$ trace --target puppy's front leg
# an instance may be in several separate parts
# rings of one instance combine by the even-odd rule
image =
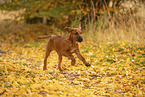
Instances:
[[[58,53],[59,59],[58,67],[61,72],[63,71],[62,67],[61,66],[62,58],[62,54]]]
[[[73,55],[67,52],[64,52],[63,55],[71,59],[71,65],[74,66],[76,62],[76,61]]]
[[[89,66],[91,66],[91,64],[86,62],[86,59],[81,55],[79,50],[76,50],[75,53],[80,60],[88,67]]]

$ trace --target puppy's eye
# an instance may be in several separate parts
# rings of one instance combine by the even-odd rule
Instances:
[[[75,35],[78,35],[78,32],[76,32]]]

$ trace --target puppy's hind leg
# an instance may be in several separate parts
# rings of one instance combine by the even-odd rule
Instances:
[[[48,48],[47,48],[44,60],[44,63],[43,70],[47,70],[47,59],[50,54],[50,53],[52,50]]]
[[[60,53],[58,53],[59,60],[58,67],[61,72],[63,71],[61,64],[62,60],[62,54]]]
[[[76,61],[73,55],[67,52],[64,52],[63,55],[71,59],[71,65],[74,66],[75,66]]]

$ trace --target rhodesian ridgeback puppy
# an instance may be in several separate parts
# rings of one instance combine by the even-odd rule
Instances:
[[[46,52],[44,60],[44,65],[43,70],[47,70],[47,59],[50,54],[51,51],[55,50],[57,53],[59,57],[59,60],[58,67],[60,71],[63,71],[61,64],[62,60],[62,56],[65,56],[71,59],[71,65],[73,65],[74,66],[76,62],[76,61],[73,55],[71,54],[75,53],[80,60],[88,67],[89,66],[91,66],[91,64],[86,62],[86,60],[80,53],[79,45],[78,42],[82,42],[83,41],[81,28],[79,25],[79,28],[75,28],[65,27],[65,29],[68,33],[69,31],[69,35],[64,37],[63,36],[55,35],[39,36],[38,37],[39,39],[48,38],[49,38],[46,49]]]

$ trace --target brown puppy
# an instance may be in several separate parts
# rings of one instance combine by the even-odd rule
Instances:
[[[80,53],[79,46],[78,42],[82,42],[83,40],[82,35],[81,37],[82,31],[81,33],[81,28],[79,25],[79,28],[75,28],[65,27],[65,30],[69,32],[70,33],[69,35],[65,37],[56,35],[40,36],[37,37],[40,39],[51,37],[50,38],[48,41],[47,45],[46,52],[44,60],[44,65],[43,70],[47,70],[47,59],[50,54],[50,52],[54,50],[58,53],[59,59],[58,67],[60,71],[63,71],[62,66],[61,68],[62,56],[65,56],[71,59],[71,65],[75,65],[76,61],[73,55],[71,54],[75,53],[80,60],[87,66],[91,66],[91,64],[87,63],[85,59]]]

